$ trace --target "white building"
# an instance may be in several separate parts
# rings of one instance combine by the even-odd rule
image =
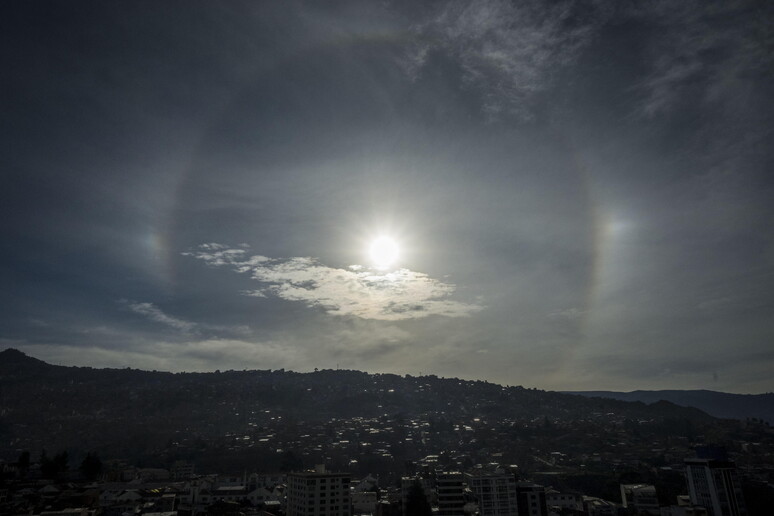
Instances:
[[[324,465],[318,465],[313,472],[292,473],[288,475],[286,515],[291,516],[350,516],[350,474],[326,472]]]
[[[515,475],[499,469],[494,471],[477,471],[473,473],[465,473],[468,487],[476,498],[478,502],[480,516],[516,516],[518,512]]]

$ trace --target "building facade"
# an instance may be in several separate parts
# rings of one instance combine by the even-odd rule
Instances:
[[[692,504],[705,507],[709,516],[747,516],[747,512],[736,467],[732,461],[724,460],[700,459],[685,459],[686,475]]]
[[[516,516],[518,512],[515,475],[500,470],[492,472],[475,472],[466,474],[467,485],[478,502],[480,516]]]
[[[516,482],[516,489],[518,512],[519,516],[548,516],[548,511],[546,501],[546,495],[544,486],[528,482]]]
[[[655,486],[647,484],[621,484],[620,488],[623,508],[631,508],[639,513],[650,514],[657,516],[661,513]]]
[[[313,472],[292,473],[288,475],[287,486],[287,501],[286,516],[350,516],[351,505],[350,494],[350,486],[351,478],[349,474],[327,472],[323,466],[317,466]]]
[[[465,501],[464,495],[463,474],[460,472],[451,472],[435,471],[435,485],[438,508],[438,516],[463,516]]]

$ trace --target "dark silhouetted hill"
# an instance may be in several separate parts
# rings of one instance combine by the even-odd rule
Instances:
[[[230,371],[207,373],[176,373],[123,369],[53,366],[12,349],[0,353],[0,442],[13,459],[21,449],[42,450],[98,451],[103,457],[199,458],[210,452],[213,463],[225,454],[254,454],[255,460],[272,461],[279,457],[290,465],[298,457],[286,456],[292,450],[309,460],[334,444],[334,436],[361,423],[340,423],[367,419],[383,443],[392,443],[392,456],[411,458],[410,453],[437,453],[441,450],[459,448],[464,441],[471,451],[493,447],[529,457],[538,440],[550,438],[545,447],[579,449],[621,442],[621,434],[632,430],[633,439],[649,443],[649,439],[680,434],[686,442],[703,429],[720,423],[699,409],[682,407],[666,402],[651,404],[580,396],[452,378],[368,373],[349,370],[324,370],[306,373],[277,370]],[[407,431],[422,436],[426,424],[434,437],[406,446]],[[311,438],[326,444],[304,448]],[[469,431],[465,425],[479,426]]]
[[[27,355],[19,350],[12,348],[8,348],[0,353],[0,373],[9,374],[20,368],[28,370],[45,368],[51,366],[43,361]]]
[[[708,390],[666,390],[652,391],[639,390],[630,392],[592,391],[575,392],[571,394],[627,401],[637,401],[649,404],[664,400],[680,406],[697,408],[713,416],[720,418],[731,418],[744,420],[748,418],[757,418],[774,424],[774,393],[756,394],[737,394],[720,392]]]

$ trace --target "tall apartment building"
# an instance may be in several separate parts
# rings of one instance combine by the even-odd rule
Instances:
[[[465,501],[464,495],[463,474],[460,472],[452,472],[436,471],[434,476],[435,478],[435,485],[438,507],[438,516],[463,516]]]
[[[546,500],[546,494],[544,486],[528,482],[516,482],[516,491],[518,510],[519,516],[547,516],[548,512]]]
[[[286,516],[350,516],[350,483],[351,479],[349,474],[327,472],[323,466],[317,466],[314,471],[288,474]]]
[[[467,485],[478,501],[480,516],[516,516],[518,511],[515,476],[502,470],[478,471],[466,474]]]
[[[685,460],[686,470],[691,503],[697,505],[705,507],[709,516],[747,516],[747,512],[736,467],[732,461],[701,458]]]

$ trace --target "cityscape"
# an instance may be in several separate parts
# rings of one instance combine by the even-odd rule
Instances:
[[[774,516],[774,0],[3,0],[0,6],[0,516]]]
[[[330,370],[299,374],[286,371],[229,371],[191,374],[54,366],[11,349],[0,353],[3,455],[0,513],[82,516],[136,514],[230,514],[290,516],[416,515],[458,516],[577,515],[766,515],[774,498],[774,429],[763,418],[719,419],[698,410],[663,401],[645,404],[432,376],[417,377]]]

